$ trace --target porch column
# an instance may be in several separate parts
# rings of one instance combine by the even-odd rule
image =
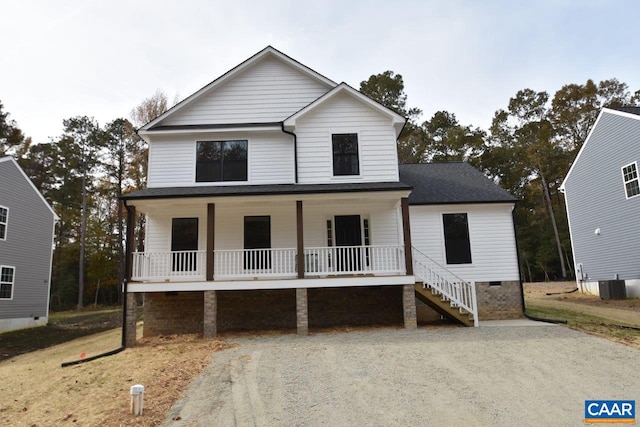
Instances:
[[[133,206],[126,206],[127,216],[126,233],[125,256],[125,267],[124,278],[127,282],[131,282],[133,260],[132,256],[133,248],[135,237],[135,230],[136,208]]]
[[[408,198],[405,197],[401,199],[401,204],[403,227],[404,249],[405,255],[406,275],[413,275],[413,269],[412,248],[410,226],[409,209]]]
[[[215,230],[215,204],[209,203],[207,206],[207,228],[206,232],[207,236],[206,241],[206,281],[213,281],[214,279],[215,268],[214,253],[215,238],[214,234]]]
[[[297,325],[297,334],[304,336],[308,335],[308,309],[307,288],[296,288],[296,303]]]
[[[404,324],[405,328],[409,329],[413,329],[417,328],[417,319],[415,298],[415,292],[414,285],[410,284],[404,284],[403,287],[403,312]]]
[[[203,334],[204,338],[214,338],[217,334],[217,298],[216,291],[204,291],[204,315]]]
[[[128,348],[134,347],[136,344],[136,332],[137,310],[137,301],[135,293],[127,293],[126,297],[126,322],[125,329],[126,327],[125,341],[124,345]]]
[[[297,240],[297,261],[298,279],[304,279],[305,275],[304,264],[304,250],[303,227],[303,212],[302,201],[296,201]],[[305,301],[306,299],[306,290],[305,292]]]
[[[122,345],[128,348],[134,347],[136,343],[137,302],[136,293],[128,293],[126,284],[130,282],[132,277],[132,265],[133,267],[132,249],[134,245],[135,231],[136,209],[132,206],[126,206],[127,216],[126,242],[125,247],[125,264],[123,294],[123,315],[126,320],[123,325],[123,340]]]

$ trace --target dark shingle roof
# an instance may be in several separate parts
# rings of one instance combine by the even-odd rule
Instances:
[[[611,109],[624,112],[633,114],[638,115],[640,115],[640,107],[608,107]]]
[[[487,178],[479,171],[467,163],[461,162],[448,163],[404,164],[399,165],[400,181],[413,187],[413,190],[409,197],[409,204],[414,205],[484,203],[515,202],[517,199]]]
[[[148,188],[121,196],[123,200],[157,199],[203,197],[245,196],[327,193],[364,192],[411,190],[411,186],[398,182],[385,182],[381,183],[350,183],[328,184],[288,184],[254,185],[210,186],[176,187],[156,187]]]

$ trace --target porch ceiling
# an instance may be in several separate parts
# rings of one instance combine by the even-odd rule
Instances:
[[[396,203],[403,197],[408,197],[412,187],[398,182],[389,182],[385,183],[347,183],[325,184],[289,184],[255,185],[209,186],[179,187],[167,187],[149,188],[128,194],[122,197],[128,204],[139,208],[143,211],[149,207],[168,204],[194,204],[226,202],[241,203],[263,203],[274,202],[279,203],[298,200],[307,201],[350,200],[379,200],[388,199]]]

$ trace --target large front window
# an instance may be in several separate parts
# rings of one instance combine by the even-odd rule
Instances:
[[[355,133],[346,133],[344,134],[332,134],[333,166],[333,176],[359,175],[358,142],[358,135]]]
[[[443,222],[445,243],[446,259],[447,264],[468,264],[472,263],[469,234],[467,213],[454,213],[452,214],[443,214]]]
[[[233,140],[231,141],[197,141],[197,148],[196,171],[196,182],[216,182],[239,181],[247,181],[247,150],[248,142],[245,140]]]
[[[13,293],[13,289],[15,277],[15,268],[8,266],[0,266],[0,299],[12,299]]]

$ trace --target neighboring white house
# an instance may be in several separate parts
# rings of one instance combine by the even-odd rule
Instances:
[[[47,324],[48,315],[54,229],[57,216],[53,210],[14,159],[8,156],[0,158],[0,332],[4,332]]]
[[[408,165],[407,182],[400,179],[395,142],[407,120],[344,83],[336,83],[269,46],[141,128],[138,133],[149,143],[148,188],[124,196],[131,226],[137,212],[146,215],[144,251],[135,253],[132,230],[128,237],[128,303],[133,304],[135,293],[145,293],[144,335],[203,331],[208,337],[223,329],[293,327],[305,334],[308,328],[344,324],[374,323],[415,325],[416,282],[448,297],[457,306],[470,309],[473,319],[521,316],[521,297],[511,210],[516,200],[469,166]],[[411,208],[412,187],[429,187],[429,177],[416,171],[426,167],[448,179],[464,173],[454,200],[434,204],[425,192]],[[480,291],[479,308],[475,307],[476,295],[473,281],[485,282],[487,289]],[[490,296],[496,295],[494,311]]]
[[[598,282],[618,278],[625,281],[627,297],[640,297],[640,263],[637,258],[640,251],[640,227],[637,222],[640,214],[640,183],[638,165],[640,158],[640,107],[603,108],[560,188],[565,197],[578,285],[582,289],[597,295],[599,291]]]

